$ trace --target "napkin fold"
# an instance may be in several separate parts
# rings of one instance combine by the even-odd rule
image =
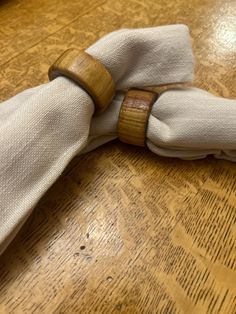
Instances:
[[[4,250],[20,228],[40,198],[56,180],[73,157],[82,151],[90,140],[88,139],[91,119],[94,111],[94,105],[92,100],[86,92],[72,81],[64,77],[59,77],[53,81],[35,88],[23,92],[0,104],[0,144],[1,148],[0,157],[0,253]],[[189,31],[185,25],[172,25],[143,29],[128,29],[117,31],[106,36],[86,50],[103,64],[111,74],[118,90],[133,87],[138,87],[192,81],[194,64]],[[117,102],[115,99],[109,110],[113,110]]]
[[[213,155],[218,158],[236,162],[236,100],[218,97],[198,88],[191,88],[187,89],[174,89],[168,90],[162,94],[153,107],[149,120],[147,135],[147,145],[151,151],[159,155],[169,157],[175,157],[183,159],[200,159],[204,158],[208,155]]]
[[[218,97],[198,88],[185,88],[173,89],[173,88],[163,92],[154,104],[149,117],[147,129],[147,145],[150,150],[158,155],[168,157],[174,157],[188,160],[205,158],[208,155],[214,155],[216,158],[229,160],[235,162],[236,158],[236,100]],[[117,129],[120,107],[124,97],[124,93],[118,93],[113,101],[114,104],[107,109],[102,116],[94,117],[91,123],[89,141],[87,145],[80,153],[85,153],[90,151],[101,145],[118,137]]]

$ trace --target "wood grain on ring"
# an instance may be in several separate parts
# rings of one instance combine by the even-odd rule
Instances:
[[[118,126],[118,137],[122,142],[138,146],[145,146],[146,138],[146,131],[148,120],[149,115],[153,104],[157,97],[156,93],[148,91],[135,89],[130,89],[127,93],[122,104],[119,117]]]
[[[73,80],[81,86],[90,95],[93,100],[95,104],[95,113],[98,114],[102,113],[109,105],[115,93],[115,84],[110,74],[103,64],[102,64],[88,53],[74,49],[68,49],[55,61],[49,69],[48,74],[50,81],[61,75],[65,76]]]

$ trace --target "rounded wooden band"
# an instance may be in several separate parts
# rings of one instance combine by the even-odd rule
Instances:
[[[122,142],[134,145],[141,146],[146,146],[146,132],[149,115],[153,104],[157,98],[158,94],[153,92],[135,89],[132,89],[127,92],[122,104],[120,111],[118,125],[118,137]]]
[[[90,95],[93,100],[95,104],[95,113],[98,114],[103,112],[107,108],[115,94],[115,84],[110,74],[103,64],[87,53],[73,49],[69,49],[64,52],[55,62],[49,69],[48,74],[50,80],[52,80],[59,76],[65,76],[75,81],[79,85]]]

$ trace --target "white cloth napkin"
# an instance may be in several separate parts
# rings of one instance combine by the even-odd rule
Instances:
[[[183,159],[199,159],[204,158],[208,155],[213,155],[218,158],[236,162],[236,100],[217,97],[203,90],[196,88],[187,88],[183,89],[170,89],[163,92],[154,104],[149,117],[147,131],[147,145],[149,149],[158,155],[169,157],[175,157]],[[117,126],[120,107],[125,94],[118,92],[113,102],[115,104],[111,106],[101,116],[95,117],[92,120],[88,145],[83,150],[81,153],[87,152],[107,142],[117,138]]]
[[[94,105],[91,99],[84,90],[67,78],[60,77],[53,81],[38,87],[26,91],[0,104],[0,220],[0,253],[2,252],[22,225],[39,199],[56,180],[73,157],[82,151],[87,144],[91,120],[94,110]],[[116,83],[117,89],[126,89],[130,87],[157,85],[171,83],[192,81],[193,75],[193,69],[194,65],[190,38],[188,28],[183,25],[171,25],[144,29],[122,30],[109,34],[86,50],[105,65]],[[108,129],[110,121],[106,121]],[[110,109],[114,108],[115,100]]]

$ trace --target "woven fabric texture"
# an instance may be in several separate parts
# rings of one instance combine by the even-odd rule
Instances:
[[[59,176],[74,156],[83,151],[88,143],[92,143],[94,135],[88,140],[91,120],[94,110],[94,105],[92,100],[83,89],[67,78],[59,77],[53,81],[21,93],[0,105],[0,144],[1,148],[0,159],[0,252],[2,252],[22,225],[38,201]],[[194,64],[188,27],[184,25],[172,25],[143,29],[126,29],[117,31],[106,36],[86,50],[106,66],[116,83],[117,89],[125,89],[132,87],[192,81]],[[98,134],[108,129],[106,140],[110,138],[109,129],[112,121],[104,121]],[[105,142],[103,137],[102,142],[98,139],[96,146]],[[108,110],[115,107],[116,99]]]

